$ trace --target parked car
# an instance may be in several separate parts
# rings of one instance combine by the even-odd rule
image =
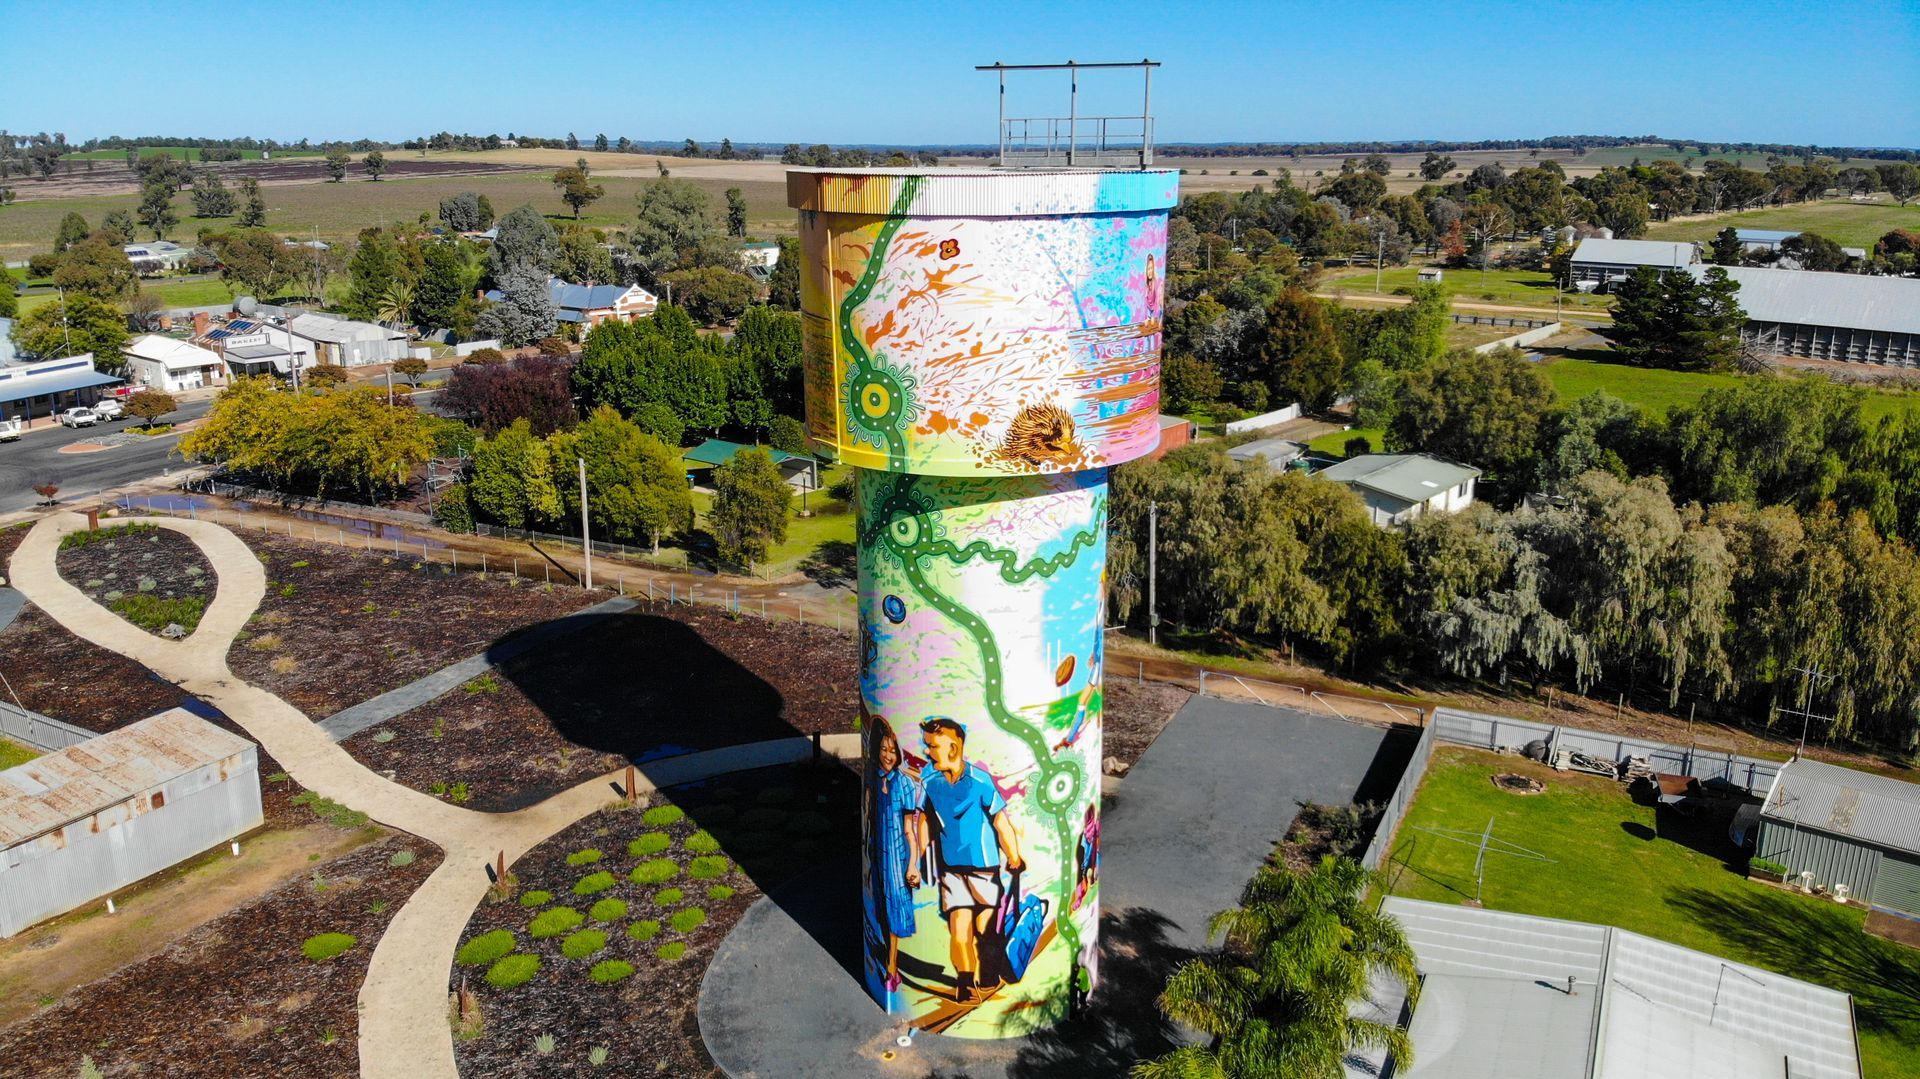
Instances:
[[[76,428],[94,426],[98,421],[99,417],[92,409],[82,406],[75,406],[61,412],[58,418],[61,425]]]
[[[97,418],[103,421],[112,421],[122,419],[126,415],[123,403],[117,398],[105,397],[88,407],[95,413]]]
[[[14,441],[20,438],[24,429],[24,421],[18,416],[0,420],[0,442]]]

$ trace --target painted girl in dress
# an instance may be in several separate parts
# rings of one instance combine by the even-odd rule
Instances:
[[[909,770],[894,731],[885,719],[869,715],[866,721],[874,725],[870,743],[873,748],[868,779],[869,817],[874,833],[866,847],[872,860],[869,870],[877,928],[887,942],[886,989],[889,993],[899,990],[898,958],[900,939],[915,934],[915,910],[912,893],[919,885],[926,838],[920,806],[922,798],[919,779]]]

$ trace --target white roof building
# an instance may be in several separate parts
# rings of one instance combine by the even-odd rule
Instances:
[[[1391,897],[1381,909],[1399,921],[1413,948],[1423,984],[1408,1027],[1415,1060],[1391,1073],[1404,1079],[1484,1079],[1495,1076],[1561,1079],[1860,1079],[1861,1067],[1855,1036],[1851,998],[1844,993],[1613,927]],[[1383,984],[1367,1012],[1376,1016],[1401,1014],[1405,1001]],[[1386,1061],[1377,1057],[1350,1062],[1349,1075],[1378,1075]]]
[[[408,355],[408,339],[406,334],[378,324],[357,321],[321,313],[303,313],[295,316],[286,325],[293,336],[312,343],[317,362],[351,367],[392,362]]]
[[[1749,318],[1746,337],[1770,353],[1810,358],[1900,366],[1920,366],[1920,279],[1762,267],[1720,267],[1739,287],[1738,302]],[[1694,274],[1704,277],[1709,267],[1692,267]]]
[[[1580,242],[1571,259],[1571,274],[1574,283],[1589,281],[1602,286],[1628,276],[1641,267],[1669,270],[1684,269],[1699,262],[1698,248],[1694,243],[1639,240],[1619,240],[1607,238],[1589,237]]]
[[[1404,524],[1423,514],[1434,512],[1456,512],[1471,507],[1481,470],[1429,454],[1364,454],[1344,460],[1314,473],[1318,477],[1345,485],[1361,496],[1375,524],[1385,527]]]
[[[226,382],[226,367],[220,356],[211,350],[183,341],[157,335],[149,334],[134,339],[122,350],[129,381],[133,384],[171,393],[222,385]]]

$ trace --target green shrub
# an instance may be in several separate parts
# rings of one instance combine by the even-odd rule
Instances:
[[[628,844],[627,851],[631,857],[646,857],[658,854],[668,849],[672,844],[672,838],[664,832],[649,832],[641,835]]]
[[[467,694],[496,694],[500,692],[501,687],[499,679],[489,670],[464,683],[462,687]]]
[[[588,848],[569,854],[566,859],[567,864],[571,866],[581,866],[596,863],[602,859],[603,855],[598,849]]]
[[[203,597],[185,597],[174,599],[162,599],[143,591],[138,593],[125,595],[111,603],[111,609],[139,628],[156,633],[170,624],[177,623],[190,632],[196,627],[206,608],[208,600]]]
[[[533,954],[519,953],[500,958],[488,970],[484,978],[490,985],[500,989],[511,989],[527,982],[538,972],[540,964],[539,957]]]
[[[131,524],[90,531],[73,532],[63,536],[59,544],[59,549],[64,550],[83,547],[99,542],[105,542],[120,538],[159,532],[159,526],[147,524]]]
[[[688,837],[684,844],[686,849],[696,854],[710,854],[718,852],[721,848],[719,841],[706,830],[699,830]]]
[[[670,859],[656,858],[641,863],[632,870],[629,876],[632,883],[644,885],[662,883],[678,875],[680,870],[677,864]]]
[[[737,893],[735,888],[727,885],[715,885],[708,888],[705,894],[710,900],[723,901],[731,898]]]
[[[610,922],[618,920],[626,914],[628,907],[626,902],[618,898],[608,897],[595,902],[588,913],[591,920],[602,922]]]
[[[654,952],[657,958],[668,961],[674,961],[683,957],[686,951],[686,945],[679,941],[673,941],[657,946]]]
[[[460,947],[456,954],[456,963],[463,966],[487,966],[512,952],[516,942],[512,931],[501,929],[482,934],[473,938]]]
[[[665,907],[671,906],[684,900],[685,896],[683,891],[678,888],[666,888],[654,894],[654,901],[658,906]]]
[[[548,938],[572,931],[584,922],[584,917],[575,909],[565,906],[557,906],[541,912],[533,918],[529,926],[529,934],[536,938]]]
[[[411,851],[405,850],[399,850],[389,857],[389,865],[393,867],[404,867],[412,864],[417,859]]]
[[[562,944],[562,954],[570,959],[583,959],[603,949],[606,944],[607,935],[603,930],[592,929],[578,931],[566,937]]]
[[[670,825],[678,822],[686,817],[683,809],[674,805],[661,805],[647,810],[643,815],[642,820],[647,826],[656,828]]]
[[[629,977],[635,972],[635,968],[626,961],[616,959],[599,962],[590,970],[590,977],[595,983],[606,984],[614,983]]]
[[[628,927],[628,934],[633,940],[641,942],[649,941],[658,935],[662,928],[660,921],[648,919],[635,922]]]
[[[707,916],[704,910],[698,907],[689,907],[678,910],[669,917],[669,925],[678,933],[689,933],[703,925],[707,920]]]
[[[1780,863],[1766,859],[1757,857],[1749,859],[1749,871],[1772,874],[1784,877],[1789,873],[1788,867]]]
[[[306,958],[313,961],[325,961],[336,957],[352,948],[357,942],[354,936],[342,933],[330,932],[316,935],[307,939],[301,947]]]
[[[522,906],[530,908],[544,905],[553,899],[552,893],[542,890],[533,890],[522,894],[519,901]]]
[[[599,893],[613,887],[617,881],[611,873],[604,871],[599,871],[584,877],[573,886],[573,893],[578,896],[585,896]]]
[[[707,880],[724,876],[729,870],[730,864],[725,857],[708,855],[693,859],[688,868],[688,873],[691,878],[697,880]]]

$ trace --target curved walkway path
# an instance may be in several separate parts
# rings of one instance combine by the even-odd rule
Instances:
[[[85,528],[84,517],[64,512],[41,520],[16,551],[9,566],[13,584],[31,602],[68,630],[95,644],[127,656],[214,705],[256,739],[300,785],[370,816],[381,824],[420,836],[444,849],[444,861],[396,914],[376,947],[359,997],[361,1079],[457,1079],[448,1015],[448,980],[460,934],[490,885],[484,868],[503,853],[509,865],[542,840],[592,813],[612,800],[607,784],[623,777],[621,772],[596,777],[526,809],[498,815],[463,809],[388,780],[356,761],[310,718],[274,694],[240,681],[227,667],[228,650],[265,595],[265,569],[245,543],[219,524],[170,518],[136,518],[115,523],[148,523],[183,533],[198,546],[216,572],[217,592],[193,634],[177,642],[148,634],[101,606],[58,576],[57,554],[62,536]],[[725,748],[651,762],[639,768],[644,791],[732,772],[805,760],[813,751],[808,740],[798,737]],[[842,756],[857,753],[857,734],[825,738],[823,748]]]

